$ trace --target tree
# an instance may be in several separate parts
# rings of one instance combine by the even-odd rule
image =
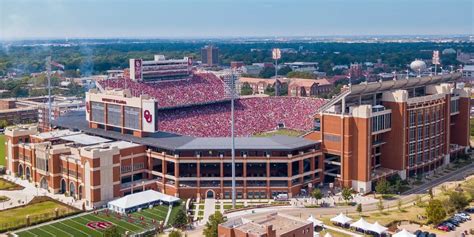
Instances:
[[[273,96],[275,95],[275,88],[273,86],[269,85],[266,87],[266,88],[264,93],[268,95]]]
[[[288,73],[292,71],[292,70],[289,66],[285,66],[281,68],[278,70],[278,75],[286,76]]]
[[[453,191],[448,194],[448,205],[450,212],[459,211],[464,209],[469,203],[469,202],[466,196],[461,192],[457,192]]]
[[[262,71],[259,74],[260,77],[265,78],[270,78],[274,76],[275,74],[275,68],[273,67],[264,67]]]
[[[347,188],[343,188],[342,192],[342,196],[346,203],[350,200],[352,199],[352,193],[351,189]]]
[[[253,91],[249,84],[250,83],[244,82],[241,89],[241,93],[239,94],[244,95],[252,95],[253,93]]]
[[[360,215],[362,211],[362,204],[360,203],[358,204],[357,205],[356,210],[359,214]]]
[[[380,179],[377,183],[375,189],[377,193],[382,194],[388,194],[390,191],[390,186],[389,182],[385,179]]]
[[[317,188],[316,188],[311,192],[311,196],[317,200],[317,201],[323,198],[323,194],[321,190]]]
[[[169,237],[182,237],[182,233],[178,230],[174,230],[170,232],[168,236]]]
[[[0,120],[0,128],[4,128],[8,126],[8,121],[3,119],[4,120]]]
[[[399,198],[397,202],[397,206],[399,211],[402,211],[402,207],[403,203],[401,198]]]
[[[108,228],[103,232],[103,236],[106,237],[120,237],[121,235],[118,230],[117,226],[114,225]]]
[[[208,221],[205,225],[205,229],[203,231],[203,235],[206,237],[218,237],[218,225],[225,222],[225,219],[221,212],[215,212],[214,214],[210,216]]]
[[[430,201],[425,210],[429,222],[430,222],[436,225],[440,223],[446,216],[446,212],[441,201],[436,199]]]
[[[428,193],[430,197],[430,199],[433,199],[434,197],[433,189],[431,187],[428,191]]]
[[[172,222],[171,222],[173,227],[182,229],[183,228],[188,224],[188,218],[186,213],[184,209],[183,208],[179,208],[176,214],[172,220]]]
[[[383,212],[384,208],[384,206],[382,198],[379,198],[379,202],[377,203],[377,207],[380,212]]]
[[[311,79],[315,79],[315,75],[313,73],[309,72],[292,71],[287,74],[287,77],[292,78],[298,78]]]

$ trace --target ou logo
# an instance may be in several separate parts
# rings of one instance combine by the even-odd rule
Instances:
[[[149,110],[145,110],[144,113],[144,118],[147,123],[151,123],[153,118],[151,112]]]
[[[113,224],[109,222],[105,221],[96,221],[94,222],[89,222],[86,224],[89,228],[97,230],[97,229],[101,229],[103,230],[108,228],[112,226]]]

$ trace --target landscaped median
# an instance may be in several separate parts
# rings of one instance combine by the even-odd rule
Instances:
[[[6,180],[2,178],[0,178],[0,190],[5,190],[7,191],[20,190],[22,189],[25,188],[13,182]]]
[[[25,205],[12,208],[0,211],[0,233],[3,232],[13,230],[24,227],[33,225],[52,220],[66,216],[72,215],[80,212],[80,210],[57,201],[48,197],[35,197],[31,202]]]

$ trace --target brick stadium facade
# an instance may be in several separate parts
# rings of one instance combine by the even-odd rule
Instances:
[[[453,82],[461,76],[456,73],[442,76],[412,78],[404,80],[364,83],[344,88],[340,94],[320,108],[316,115],[313,131],[304,137],[321,142],[325,159],[321,168],[324,173],[324,182],[330,182],[346,186],[363,193],[370,192],[377,180],[397,174],[403,179],[428,173],[439,167],[450,163],[452,157],[465,152],[470,147],[469,136],[470,88],[463,88],[463,84],[458,86]]]
[[[85,199],[88,206],[99,206],[114,198],[147,189],[152,189],[182,198],[201,197],[231,198],[231,161],[230,138],[223,137],[201,138],[177,135],[156,131],[154,104],[154,100],[146,96],[133,97],[126,91],[109,91],[102,93],[91,91],[86,96],[86,111],[75,111],[54,121],[60,129],[40,134],[36,126],[18,126],[8,128],[6,132],[7,142],[7,169],[9,173],[30,180],[39,186],[55,193],[67,193],[79,199]],[[276,136],[272,137],[236,137],[236,172],[237,194],[238,198],[270,198],[282,192],[293,196],[319,183],[321,172],[318,168],[322,160],[319,142],[297,137]]]
[[[401,81],[389,81],[355,85],[344,89],[341,94],[324,104],[314,116],[314,128],[303,137],[236,137],[236,162],[237,198],[268,198],[286,192],[290,197],[308,191],[313,187],[325,183],[347,186],[364,193],[372,190],[372,183],[381,178],[397,174],[404,178],[431,171],[450,162],[450,157],[469,148],[469,129],[470,91],[463,88],[456,88],[452,82],[458,78],[458,73],[436,77],[413,78]],[[126,90],[119,90],[99,92],[93,90],[86,94],[86,111],[74,111],[53,121],[58,130],[40,134],[35,126],[21,126],[11,127],[6,130],[7,162],[7,173],[28,179],[51,192],[67,192],[76,198],[85,199],[88,206],[98,206],[117,197],[147,189],[153,189],[182,198],[210,197],[231,198],[231,164],[230,137],[194,137],[161,132],[157,120],[158,108],[156,100],[147,96],[134,97]]]

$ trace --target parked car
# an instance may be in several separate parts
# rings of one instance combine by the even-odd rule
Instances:
[[[423,232],[417,237],[428,237],[428,236],[430,233],[426,231],[424,232]]]
[[[416,230],[414,233],[415,236],[419,237],[421,235],[422,231],[420,230]]]
[[[446,225],[441,224],[437,226],[437,229],[442,231],[449,232],[451,230],[450,227],[449,227]]]
[[[470,214],[469,216],[468,214],[463,212],[458,212],[460,213],[456,213],[455,216],[458,216],[463,219],[467,220],[471,220]]]
[[[430,237],[436,237],[436,234],[432,233],[431,233],[427,236]]]
[[[470,207],[464,210],[467,212],[468,213],[474,213],[474,207]]]
[[[457,227],[453,224],[447,221],[444,222],[440,224],[442,225],[446,225],[445,226],[449,227],[450,230],[455,230],[456,228]]]

